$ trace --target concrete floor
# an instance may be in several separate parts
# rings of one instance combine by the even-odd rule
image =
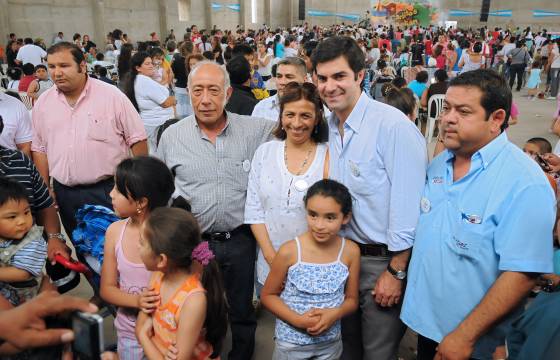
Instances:
[[[526,140],[532,137],[543,137],[549,140],[553,147],[558,140],[557,136],[552,134],[548,131],[557,104],[556,101],[538,99],[533,101],[527,99],[525,90],[514,93],[514,100],[517,104],[520,110],[519,123],[513,126],[507,131],[509,139],[518,146],[522,147]],[[274,317],[263,309],[259,314],[258,319],[258,326],[256,335],[255,360],[267,360],[271,358],[273,347]],[[401,342],[399,353],[399,357],[405,360],[414,360],[415,338],[414,334],[409,330]],[[92,297],[92,292],[85,279],[82,279],[80,285],[70,293],[73,295],[88,298]],[[115,333],[112,323],[112,318],[107,318],[105,324],[106,344],[112,344],[116,343]],[[429,147],[431,154],[435,145],[433,142]],[[229,335],[226,344],[230,342]]]

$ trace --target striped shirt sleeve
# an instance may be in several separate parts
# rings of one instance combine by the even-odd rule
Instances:
[[[49,193],[48,188],[43,179],[34,165],[30,160],[29,164],[31,177],[32,177],[32,185],[33,209],[35,212],[53,206],[54,202]]]
[[[32,241],[15,253],[10,262],[10,265],[19,269],[27,271],[35,277],[42,274],[42,270],[45,264],[47,255],[47,245],[44,239],[42,237]]]

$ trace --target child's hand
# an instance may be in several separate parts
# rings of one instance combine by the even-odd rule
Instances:
[[[315,315],[311,315],[311,314],[314,310],[313,308],[305,313],[300,315],[297,324],[293,324],[297,327],[303,329],[307,329],[312,327],[316,325],[319,321],[319,316]]]
[[[310,335],[315,336],[319,335],[330,328],[334,323],[336,321],[340,318],[339,313],[339,308],[327,308],[325,309],[312,309],[309,313],[308,311],[309,316],[313,317],[320,320],[313,326],[307,328],[307,331]]]
[[[178,357],[178,350],[176,347],[176,343],[172,343],[167,349],[167,351],[165,354],[165,360],[176,360]]]
[[[138,302],[138,308],[143,312],[147,314],[153,313],[156,309],[160,301],[160,297],[158,292],[154,291],[154,288],[150,288],[142,291],[143,292],[139,295]]]

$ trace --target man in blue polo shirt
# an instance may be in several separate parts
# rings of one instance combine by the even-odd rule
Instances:
[[[503,344],[507,325],[522,309],[522,302],[535,283],[537,273],[552,273],[552,233],[555,216],[555,198],[551,187],[539,166],[508,140],[505,130],[511,107],[511,91],[504,79],[492,70],[477,70],[462,74],[451,82],[447,92],[442,115],[443,140],[446,150],[433,160],[428,169],[426,187],[420,203],[421,212],[408,274],[409,278],[400,319],[419,334],[417,359],[491,359],[496,346]]]

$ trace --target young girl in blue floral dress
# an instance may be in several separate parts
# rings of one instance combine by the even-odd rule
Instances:
[[[334,180],[321,180],[310,187],[304,200],[307,215],[308,231],[281,246],[273,261],[270,272],[261,294],[262,303],[277,317],[275,336],[276,341],[273,360],[294,360],[311,358],[321,360],[338,359],[342,352],[340,319],[356,310],[358,306],[358,298],[360,255],[358,246],[353,242],[338,235],[341,227],[350,221],[352,200],[347,188]]]

